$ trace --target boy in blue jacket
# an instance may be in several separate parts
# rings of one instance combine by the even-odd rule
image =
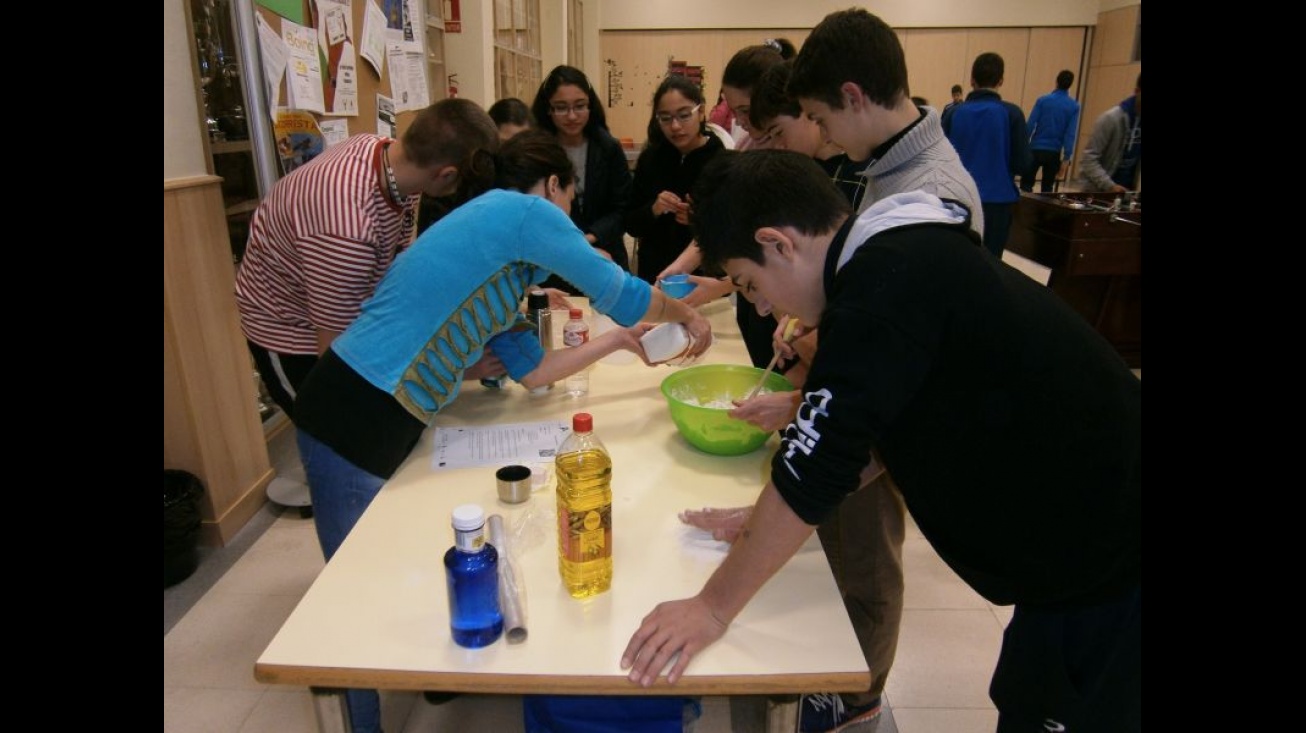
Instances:
[[[1069,70],[1062,70],[1057,74],[1055,90],[1038,98],[1029,117],[1027,125],[1030,132],[1029,143],[1032,161],[1022,174],[1020,188],[1026,192],[1032,192],[1035,178],[1041,169],[1042,173],[1040,190],[1043,194],[1053,192],[1056,181],[1062,170],[1072,159],[1080,112],[1080,104],[1068,94],[1075,75]]]
[[[997,90],[1003,84],[1005,62],[997,53],[988,52],[978,55],[972,66],[972,91],[963,103],[952,108],[942,118],[943,130],[957,151],[964,166],[976,181],[984,215],[983,245],[996,257],[1000,257],[1008,238],[1015,203],[1019,200],[1019,191],[1014,181],[1016,173],[1026,171],[1030,162],[1027,127],[1023,111],[1016,105],[1002,100]]]

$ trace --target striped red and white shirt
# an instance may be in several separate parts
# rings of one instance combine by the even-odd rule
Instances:
[[[329,149],[277,182],[253,215],[246,250],[236,278],[236,297],[244,336],[270,351],[285,354],[317,354],[317,330],[343,331],[354,320],[399,251],[409,243],[418,195],[407,197],[402,206],[394,206],[383,193],[378,179],[385,137],[361,133]]]

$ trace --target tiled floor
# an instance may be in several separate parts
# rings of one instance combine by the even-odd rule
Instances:
[[[263,685],[253,679],[253,664],[324,565],[310,519],[301,518],[298,510],[267,505],[226,548],[204,549],[197,573],[165,592],[164,693],[164,730],[170,733],[311,733],[316,730],[309,693],[301,688]],[[915,527],[910,524],[904,550],[906,570],[905,608],[897,660],[885,691],[886,708],[877,733],[988,733],[995,728],[997,715],[986,693],[1010,607],[995,607],[969,589],[937,556]],[[436,707],[415,693],[384,693],[382,718],[389,733],[522,732],[520,699],[514,696],[464,696]],[[694,733],[747,733],[764,731],[760,698],[708,698]],[[273,440],[274,460],[282,477],[303,477],[289,429]]]

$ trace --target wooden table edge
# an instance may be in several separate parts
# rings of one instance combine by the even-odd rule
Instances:
[[[813,673],[806,674],[686,676],[672,686],[662,678],[649,688],[642,688],[619,676],[562,676],[525,674],[441,673],[398,670],[366,670],[325,667],[303,667],[260,663],[255,665],[254,678],[261,683],[306,686],[316,688],[374,688],[392,690],[425,690],[493,694],[583,694],[606,695],[735,695],[790,694],[810,692],[862,692],[871,685],[870,672]]]

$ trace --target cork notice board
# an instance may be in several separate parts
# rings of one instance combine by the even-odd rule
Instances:
[[[377,94],[392,97],[391,72],[388,58],[380,75],[358,52],[367,3],[373,3],[384,12],[386,4],[377,0],[350,0],[349,4],[352,16],[354,38],[350,38],[355,46],[358,116],[314,115],[319,121],[325,119],[346,119],[350,135],[377,131]],[[259,4],[254,8],[275,33],[281,35],[283,18],[272,10]],[[314,7],[316,3],[311,0],[296,0],[300,5],[305,27],[316,27]],[[402,134],[414,115],[414,110],[397,114],[397,134]],[[269,107],[286,106],[286,83],[283,77],[279,91],[279,103],[269,99]],[[417,17],[412,22],[423,23],[425,18]]]

